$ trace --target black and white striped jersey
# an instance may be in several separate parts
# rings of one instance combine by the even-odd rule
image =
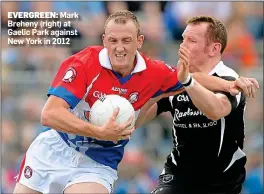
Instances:
[[[202,170],[223,172],[230,168],[235,161],[245,156],[245,153],[242,151],[244,139],[244,114],[246,103],[246,97],[241,93],[236,96],[232,96],[228,93],[224,93],[230,101],[232,106],[232,111],[228,116],[224,117],[219,120],[215,121],[208,119],[201,111],[196,108],[191,99],[186,92],[173,96],[171,96],[163,99],[158,102],[158,109],[157,114],[164,112],[170,111],[173,117],[173,129],[172,127],[173,142],[174,146],[170,158],[172,163],[183,169],[188,168],[194,170]],[[210,75],[217,76],[227,80],[234,80],[238,78],[237,73],[228,67],[224,65],[221,60],[210,73]]]

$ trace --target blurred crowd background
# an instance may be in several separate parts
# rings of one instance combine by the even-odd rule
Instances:
[[[22,157],[33,140],[43,130],[40,124],[40,112],[47,98],[46,93],[55,73],[63,59],[79,51],[87,46],[97,44],[101,45],[101,36],[103,32],[105,20],[109,14],[122,9],[128,9],[136,13],[140,21],[142,31],[146,39],[141,52],[156,59],[161,59],[170,64],[177,64],[177,50],[181,41],[181,35],[185,27],[185,21],[192,16],[201,15],[208,15],[216,17],[226,24],[229,36],[227,48],[223,56],[224,63],[237,71],[240,75],[257,78],[261,86],[256,98],[248,100],[245,120],[246,128],[245,151],[248,155],[247,170],[247,176],[242,193],[258,194],[263,193],[263,2],[145,2],[37,2],[2,2],[1,9],[2,44],[2,97],[1,101],[2,115],[1,123],[2,135],[2,162],[1,166],[2,176],[2,193],[12,193],[15,183],[14,178],[18,171]],[[130,142],[126,148],[123,160],[119,167],[119,179],[115,185],[114,193],[120,194],[133,193],[149,193],[154,188],[166,158],[172,148],[171,128],[172,124],[170,114],[163,114],[134,133]],[[81,20],[72,22],[72,28],[78,30],[78,36],[71,37],[71,45],[51,47],[31,46],[12,46],[7,44],[7,12],[15,12],[17,11],[30,11],[37,12],[64,11],[71,12],[75,11],[81,15]]]

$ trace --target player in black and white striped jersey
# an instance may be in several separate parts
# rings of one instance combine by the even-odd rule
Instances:
[[[258,87],[255,79],[238,78],[238,74],[224,64],[221,60],[221,56],[227,44],[227,33],[225,27],[220,21],[210,17],[204,16],[191,18],[187,23],[187,26],[183,34],[183,42],[179,50],[179,55],[180,59],[179,66],[180,71],[186,71],[185,77],[178,78],[185,87],[185,92],[180,94],[161,99],[158,103],[153,105],[146,114],[146,121],[163,112],[170,111],[173,116],[173,128],[172,133],[174,146],[172,152],[168,157],[156,188],[152,193],[157,194],[173,194],[177,193],[181,194],[204,193],[240,193],[245,179],[245,170],[246,156],[243,151],[244,133],[245,126],[244,119],[244,113],[246,105],[246,97],[243,92],[233,96],[229,93],[221,92],[212,92],[206,89],[193,79],[189,72],[203,72],[213,76],[217,76],[230,81],[234,80],[248,86],[249,91],[244,93],[256,93],[254,84]]]

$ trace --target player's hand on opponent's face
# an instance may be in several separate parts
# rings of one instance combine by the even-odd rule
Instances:
[[[244,93],[246,97],[251,97],[255,98],[257,89],[259,89],[259,84],[255,78],[248,78],[240,76],[237,80],[234,81],[232,86],[230,88],[230,94],[234,96],[238,94],[240,91]]]
[[[133,116],[131,116],[129,120],[123,124],[121,124],[121,125],[116,122],[116,120],[119,110],[119,108],[117,108],[113,113],[113,114],[106,124],[101,127],[101,130],[100,139],[105,140],[112,141],[116,143],[119,141],[117,140],[122,140],[129,139],[134,130],[135,130],[134,126],[130,127],[133,121]]]
[[[187,48],[182,45],[181,44],[179,51],[178,50],[179,59],[177,67],[178,71],[178,79],[180,82],[184,82],[188,76],[189,72],[189,66],[190,52]]]

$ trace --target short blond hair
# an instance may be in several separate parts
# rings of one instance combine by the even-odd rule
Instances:
[[[140,33],[140,25],[138,20],[136,16],[133,12],[126,10],[123,10],[116,12],[110,15],[107,19],[105,23],[105,26],[104,27],[105,29],[110,20],[114,19],[114,22],[120,24],[126,24],[128,20],[132,20],[134,23],[137,29],[137,34],[139,37]]]

